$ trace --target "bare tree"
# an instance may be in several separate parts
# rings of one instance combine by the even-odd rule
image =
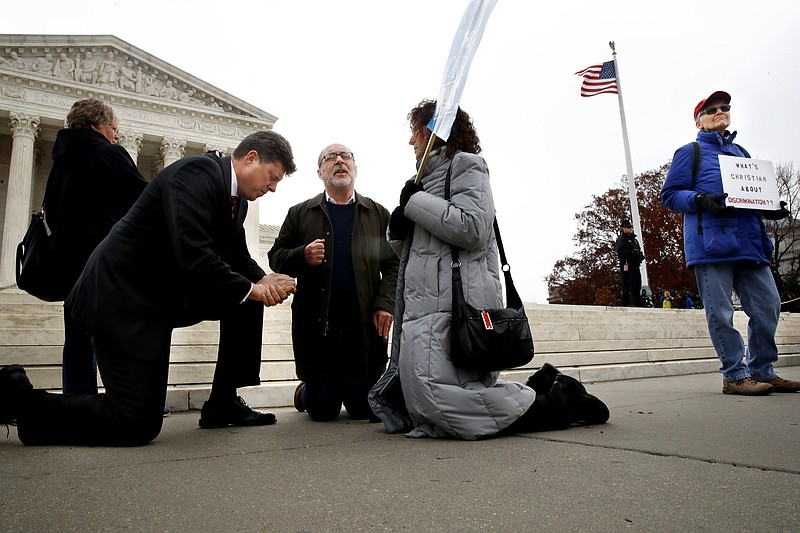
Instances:
[[[796,168],[792,162],[777,164],[775,169],[780,199],[786,202],[791,216],[777,221],[765,221],[769,232],[775,246],[774,256],[773,258],[783,279],[781,296],[783,301],[792,300],[800,296],[800,224],[797,217],[800,212],[800,169]]]
[[[780,199],[787,203],[787,208],[792,215],[784,219],[776,221],[766,221],[767,227],[775,245],[774,259],[781,268],[781,272],[797,272],[800,268],[800,255],[798,251],[800,240],[800,233],[796,218],[800,209],[800,169],[795,168],[792,162],[783,164],[779,163],[775,169]]]

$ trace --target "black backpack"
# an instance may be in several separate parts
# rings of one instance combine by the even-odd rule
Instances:
[[[692,172],[693,182],[696,181],[697,175],[698,174],[701,160],[701,148],[698,142],[695,141],[691,143],[690,142],[692,151]],[[735,143],[734,144],[743,154],[747,153],[742,146]]]

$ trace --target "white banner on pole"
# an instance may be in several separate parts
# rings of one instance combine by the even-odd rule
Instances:
[[[427,126],[437,137],[446,141],[449,137],[471,63],[482,37],[489,16],[497,0],[471,0],[465,11],[458,29],[454,37],[449,56],[444,70],[441,89],[438,96],[435,114]]]

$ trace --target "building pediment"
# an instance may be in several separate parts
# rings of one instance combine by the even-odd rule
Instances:
[[[117,143],[127,151],[143,176],[149,180],[168,165],[186,156],[196,156],[212,150],[230,154],[248,134],[273,129],[276,117],[196,77],[113,36],[77,36],[0,34],[0,119],[8,125],[0,131],[0,249],[0,286],[13,284],[15,277],[15,253],[28,225],[30,214],[41,206],[51,165],[50,155],[71,107],[78,100],[96,98],[107,102],[113,109],[118,128]],[[259,251],[258,203],[251,203],[245,223],[248,247]],[[257,258],[265,266],[267,258],[259,252]]]
[[[173,114],[178,121],[191,128],[213,128],[215,123],[226,124],[241,124],[248,129],[271,128],[277,119],[272,115],[213,86],[196,77],[113,36],[108,35],[98,36],[22,35],[0,34],[0,80],[13,83],[0,83],[0,98],[36,100],[34,92],[47,93],[50,99],[61,93],[66,101],[93,96],[107,100],[117,107],[120,103],[129,111],[138,110],[144,118],[153,113],[163,116],[165,112]]]

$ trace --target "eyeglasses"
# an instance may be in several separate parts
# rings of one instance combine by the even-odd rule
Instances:
[[[354,159],[354,154],[349,151],[344,151],[340,152],[337,152],[325,154],[321,159],[321,162],[326,162],[335,161],[339,157],[346,161]]]
[[[705,109],[702,114],[707,115],[713,115],[717,113],[718,109],[724,112],[729,112],[731,108],[731,106],[727,104],[723,105],[718,106],[720,107],[710,107]]]

